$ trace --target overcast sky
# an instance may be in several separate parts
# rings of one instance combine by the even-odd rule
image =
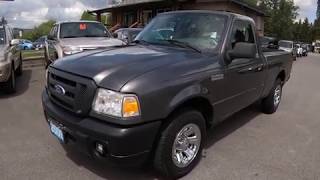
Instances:
[[[47,20],[52,19],[57,21],[72,20],[78,20],[84,10],[90,9],[89,10],[102,8],[107,6],[108,0],[16,0],[13,2],[5,2],[0,0],[0,16],[4,16],[8,19],[9,23],[15,27],[26,28],[31,28]],[[317,0],[294,0],[296,4],[300,7],[299,12],[299,18],[303,18],[308,17],[312,22],[315,18]]]

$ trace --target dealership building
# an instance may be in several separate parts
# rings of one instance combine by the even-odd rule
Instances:
[[[124,0],[120,1],[115,1],[111,4],[104,8],[90,11],[91,14],[97,15],[97,20],[101,22],[101,15],[105,13],[111,13],[111,20],[109,25],[114,29],[122,27],[133,27],[144,26],[155,16],[160,13],[177,10],[211,10],[224,11],[236,13],[248,16],[254,19],[259,34],[263,36],[264,30],[264,23],[265,13],[261,10],[255,6],[252,6],[246,3],[241,0]]]

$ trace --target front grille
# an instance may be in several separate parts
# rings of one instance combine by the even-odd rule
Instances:
[[[96,86],[93,80],[81,77],[68,73],[51,68],[50,67],[48,75],[48,89],[50,100],[57,105],[78,115],[86,115],[90,111],[92,102],[95,94]]]

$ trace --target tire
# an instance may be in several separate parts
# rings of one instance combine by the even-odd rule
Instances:
[[[21,76],[23,72],[22,58],[22,56],[20,53],[19,65],[18,69],[16,71],[17,76]]]
[[[15,73],[13,65],[12,66],[11,71],[11,75],[8,80],[4,85],[4,89],[6,93],[11,93],[9,94],[16,92],[16,80]]]
[[[155,169],[165,176],[169,178],[178,178],[183,176],[190,172],[197,164],[200,160],[202,155],[203,146],[205,141],[206,136],[206,132],[205,121],[201,113],[194,110],[191,109],[182,111],[172,118],[171,119],[171,123],[162,131],[159,142],[155,151],[154,165]],[[189,150],[188,152],[193,154],[189,154],[192,158],[184,163],[180,161],[180,165],[178,158],[173,157],[174,154],[179,154],[185,157],[187,156],[185,149]],[[184,143],[181,143],[179,148],[183,149],[185,150],[178,150],[177,146],[178,144],[178,137],[187,137],[182,135],[188,132],[192,132],[187,135],[190,139],[196,137],[197,140],[192,143],[187,138],[179,139]],[[192,146],[194,149],[193,153],[189,148],[193,149]],[[185,133],[182,133],[183,129],[188,131],[183,131]],[[179,151],[181,153],[175,153]]]
[[[279,79],[277,79],[272,89],[267,97],[262,100],[262,112],[266,113],[267,114],[272,114],[276,112],[280,104],[282,96],[282,81]]]

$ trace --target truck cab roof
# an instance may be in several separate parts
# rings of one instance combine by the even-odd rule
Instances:
[[[214,14],[218,14],[227,16],[231,18],[236,18],[244,20],[246,20],[250,21],[254,23],[254,20],[251,18],[250,17],[235,13],[231,12],[223,11],[207,10],[180,10],[178,11],[173,11],[161,13],[161,15],[169,14],[184,13],[201,13]]]
[[[54,24],[56,25],[68,23],[100,23],[102,22],[94,21],[85,20],[82,20],[78,21],[60,21]]]

